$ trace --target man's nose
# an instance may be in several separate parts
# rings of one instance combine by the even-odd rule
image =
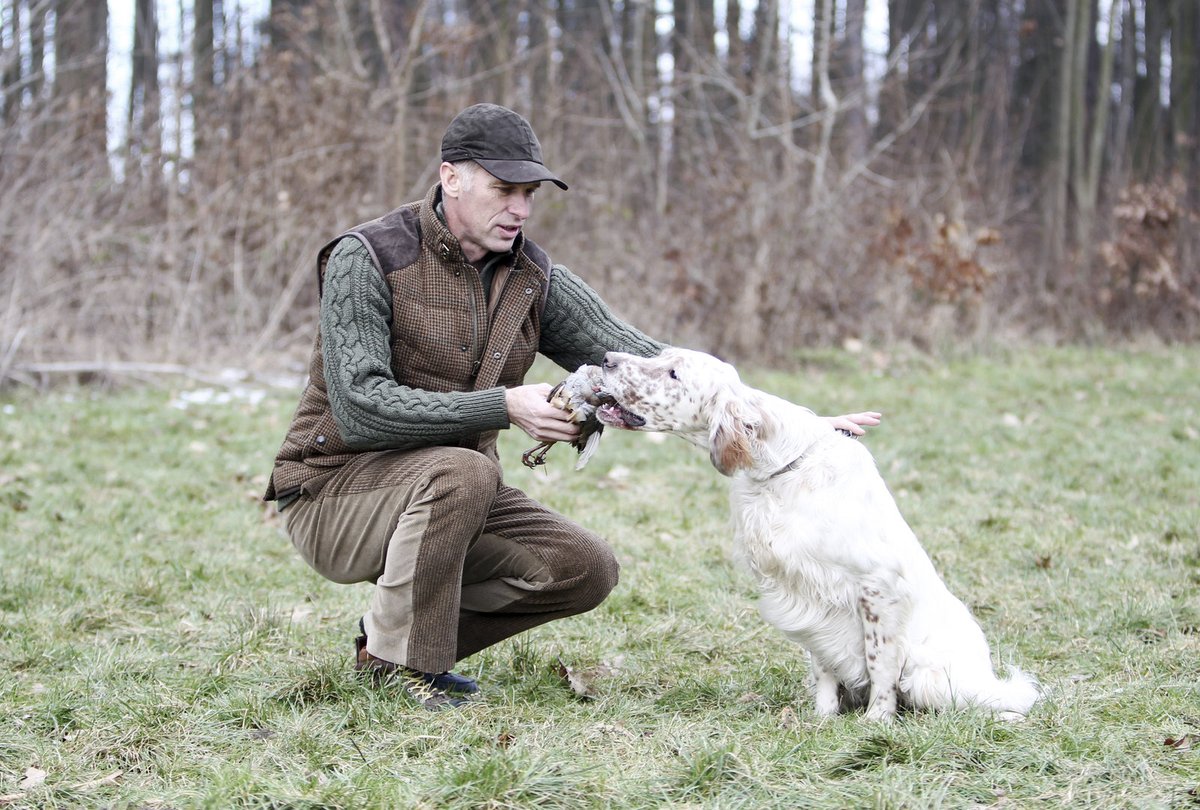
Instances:
[[[510,213],[524,220],[528,218],[530,214],[532,206],[532,201],[525,195],[519,194],[515,195],[509,206]]]

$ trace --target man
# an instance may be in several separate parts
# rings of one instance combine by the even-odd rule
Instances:
[[[320,324],[310,363],[310,378],[275,463],[265,499],[277,501],[295,548],[316,571],[337,583],[374,582],[373,595],[356,640],[356,670],[393,682],[430,711],[458,706],[479,689],[473,680],[448,672],[454,662],[531,627],[595,608],[617,584],[618,566],[606,541],[504,483],[496,451],[496,432],[515,424],[537,441],[574,439],[579,428],[547,401],[550,386],[522,384],[538,351],[571,371],[614,350],[652,357],[664,346],[618,319],[587,285],[522,234],[541,182],[568,186],[544,165],[540,145],[527,120],[505,107],[478,103],[451,120],[442,142],[440,182],[422,199],[344,233],[319,251]]]

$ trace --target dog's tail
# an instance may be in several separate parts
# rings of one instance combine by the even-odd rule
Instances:
[[[927,669],[914,674],[907,691],[915,705],[931,707],[959,707],[974,706],[994,711],[1002,718],[1012,720],[1024,718],[1041,695],[1041,688],[1034,677],[1014,666],[1009,666],[1006,678],[999,678],[990,670],[974,673],[969,677],[948,677],[946,672]]]

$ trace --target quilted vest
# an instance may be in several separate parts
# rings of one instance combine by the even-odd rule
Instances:
[[[342,234],[319,250],[317,264],[319,292],[329,256],[340,239],[352,235],[364,244],[391,292],[391,370],[399,385],[443,393],[520,385],[536,354],[539,345],[541,308],[550,275],[550,259],[537,245],[520,235],[513,247],[513,264],[497,268],[487,307],[477,270],[468,263],[458,241],[435,213],[441,186],[434,186],[423,201],[411,203]],[[320,329],[310,358],[308,382],[276,460],[264,499],[271,500],[304,491],[315,494],[341,466],[360,455],[342,441],[327,398]],[[498,463],[495,448],[496,430],[467,437],[456,445],[481,451]]]

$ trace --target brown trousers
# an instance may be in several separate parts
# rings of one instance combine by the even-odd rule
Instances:
[[[442,672],[460,659],[518,633],[551,620],[585,612],[597,606],[617,584],[618,565],[606,541],[502,483],[499,466],[481,453],[459,448],[434,447],[415,450],[364,453],[341,469],[313,498],[306,494],[283,511],[284,522],[296,548],[311,568],[338,583],[374,582],[371,604],[363,618],[371,655],[422,671]]]

